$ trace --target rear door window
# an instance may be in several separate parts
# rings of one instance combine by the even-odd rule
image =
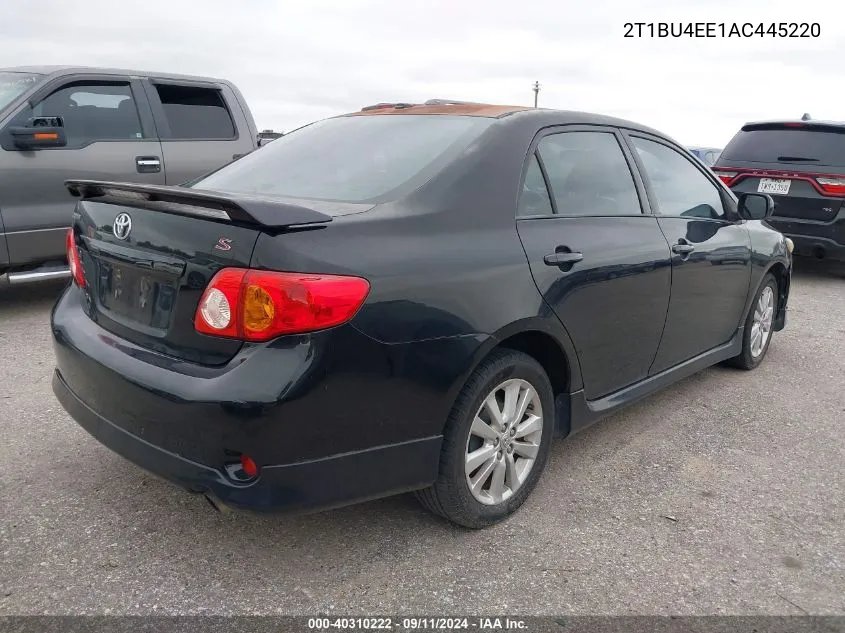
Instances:
[[[235,137],[235,125],[220,90],[202,87],[164,84],[154,84],[157,93],[163,109],[163,114],[169,128],[168,139],[214,140],[229,140]]]
[[[720,158],[731,161],[770,163],[800,163],[808,166],[817,165],[845,166],[845,133],[799,128],[780,127],[765,129],[753,129],[739,132],[722,151]]]
[[[555,134],[544,137],[539,143],[538,151],[546,171],[558,215],[569,216],[591,216],[640,215],[642,212],[633,177],[624,154],[615,135],[609,132],[574,131]]]
[[[518,205],[518,216],[553,215],[553,210],[547,185],[536,155],[532,154],[529,161]]]

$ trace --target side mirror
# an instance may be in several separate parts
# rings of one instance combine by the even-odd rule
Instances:
[[[746,220],[763,220],[769,218],[773,213],[775,204],[773,199],[769,194],[753,193],[741,193],[738,198],[737,211],[740,217]]]
[[[61,117],[36,117],[29,120],[28,125],[10,127],[9,130],[14,146],[19,149],[34,149],[66,146],[67,140]]]

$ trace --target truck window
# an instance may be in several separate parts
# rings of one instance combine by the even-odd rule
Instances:
[[[235,126],[220,90],[190,86],[184,86],[165,84],[154,84],[162,105],[165,118],[170,129],[169,139],[215,140],[227,140],[235,137]]]
[[[74,82],[58,89],[31,108],[27,107],[15,117],[14,125],[26,125],[30,118],[44,116],[57,116],[63,119],[68,148],[79,148],[98,141],[129,140],[138,140],[144,138],[137,107],[128,83],[94,82]]]

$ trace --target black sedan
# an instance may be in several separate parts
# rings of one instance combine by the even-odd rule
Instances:
[[[479,528],[503,519],[522,505],[540,478],[554,437],[570,435],[625,405],[720,361],[751,370],[763,360],[774,332],[784,328],[792,267],[789,241],[766,224],[773,200],[758,193],[736,196],[681,146],[654,130],[623,120],[582,113],[436,101],[431,104],[385,104],[310,124],[188,186],[171,187],[69,180],[70,192],[79,198],[66,245],[74,279],[52,311],[57,366],[52,387],[75,420],[106,446],[143,467],[221,505],[260,510],[319,509],[414,490],[425,506],[461,525]]]

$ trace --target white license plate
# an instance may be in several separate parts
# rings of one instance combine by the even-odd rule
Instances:
[[[790,188],[791,180],[787,179],[777,179],[761,178],[758,187],[758,192],[763,193],[782,195],[788,195]]]

